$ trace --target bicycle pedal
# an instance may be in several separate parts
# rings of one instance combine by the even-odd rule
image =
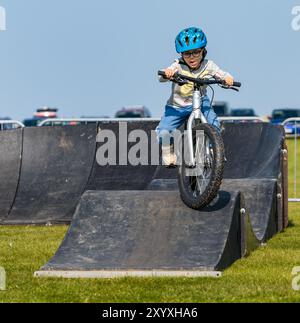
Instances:
[[[172,164],[170,165],[166,165],[164,166],[168,169],[173,169],[177,168],[177,165]]]
[[[185,164],[185,168],[190,169],[195,169],[196,167],[196,165],[189,165]]]

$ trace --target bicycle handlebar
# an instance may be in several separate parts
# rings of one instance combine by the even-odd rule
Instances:
[[[220,85],[225,85],[224,81],[219,80],[215,80],[205,79],[194,78],[177,73],[176,72],[173,79],[169,79],[172,81],[176,83],[181,83],[182,85],[188,83],[184,81],[186,81],[191,82],[200,86],[211,85],[217,84]],[[236,87],[240,88],[242,84],[239,82],[234,82],[232,87]],[[165,72],[161,71],[159,71],[158,74],[160,76],[164,76],[162,77],[166,78],[166,76]]]

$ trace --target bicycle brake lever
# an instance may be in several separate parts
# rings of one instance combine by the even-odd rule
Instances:
[[[171,81],[175,82],[176,83],[180,86],[182,86],[189,83],[188,82],[188,81],[181,79],[179,75],[178,77],[178,73],[174,73],[176,74],[172,77]]]
[[[229,90],[229,89],[234,90],[234,91],[239,92],[239,89],[235,87],[227,86],[225,85],[221,85],[221,88]]]
[[[177,82],[179,86],[183,86],[187,84],[188,84],[188,82],[183,80],[181,80]]]
[[[173,77],[174,82],[176,82],[179,86],[183,86],[189,83],[187,82],[189,81],[184,80],[179,77],[175,77],[177,76]]]

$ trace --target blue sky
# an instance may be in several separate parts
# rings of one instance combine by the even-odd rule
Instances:
[[[156,73],[158,69],[168,66],[177,56],[174,47],[174,38],[180,30],[190,25],[201,26],[207,34],[209,58],[213,59],[220,67],[232,73],[244,85],[240,93],[216,89],[216,100],[228,101],[231,107],[254,107],[259,115],[269,115],[273,108],[284,107],[300,107],[300,31],[294,31],[291,26],[293,6],[300,5],[300,0],[242,0],[212,0],[208,1],[196,0],[183,1],[175,0],[117,0],[113,1],[91,0],[0,0],[0,5],[6,10],[7,30],[0,33],[0,117],[8,116],[20,120],[31,116],[36,109],[45,105],[59,108],[60,116],[68,117],[113,115],[122,106],[142,104],[147,106],[155,117],[160,117],[170,91],[170,85],[158,83]]]

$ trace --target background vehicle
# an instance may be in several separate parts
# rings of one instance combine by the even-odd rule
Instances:
[[[54,108],[44,107],[45,108],[38,109],[34,115],[34,117],[32,118],[26,119],[22,122],[25,126],[26,127],[31,127],[38,126],[40,122],[44,120],[53,118],[57,118],[57,113],[58,109]]]
[[[300,117],[300,109],[290,109],[286,108],[284,109],[277,109],[273,110],[271,120],[270,120],[272,124],[281,124],[286,120],[290,118],[295,118]],[[299,134],[300,136],[300,124],[296,122],[290,122],[292,123],[287,123],[285,126],[285,131],[287,135]]]
[[[229,107],[227,102],[214,102],[213,105],[212,104],[214,110],[217,115],[217,116],[222,117],[226,117],[230,115],[230,112]]]
[[[254,110],[255,109],[247,108],[241,108],[237,109],[232,109],[229,117],[225,117],[229,119],[224,120],[224,119],[220,122],[224,123],[251,123],[262,122],[262,119],[257,116]]]
[[[115,118],[151,118],[151,113],[149,109],[147,107],[143,106],[127,106],[129,107],[124,107],[115,114]]]
[[[46,118],[42,120],[40,120],[38,126],[75,126],[80,125],[93,124],[98,122],[101,120],[105,119],[109,119],[109,117],[107,116],[82,116],[79,118],[74,117],[72,118]]]
[[[13,125],[11,124],[0,124],[0,130],[9,130],[13,129]],[[0,117],[0,120],[8,121],[12,119],[8,117]]]
[[[254,110],[255,109],[247,108],[241,108],[237,109],[232,109],[231,112],[231,116],[236,117],[255,117],[257,116]]]
[[[284,121],[289,118],[300,117],[300,109],[290,109],[287,108],[283,109],[277,109],[273,110],[271,118],[271,123],[274,124],[280,124]]]

